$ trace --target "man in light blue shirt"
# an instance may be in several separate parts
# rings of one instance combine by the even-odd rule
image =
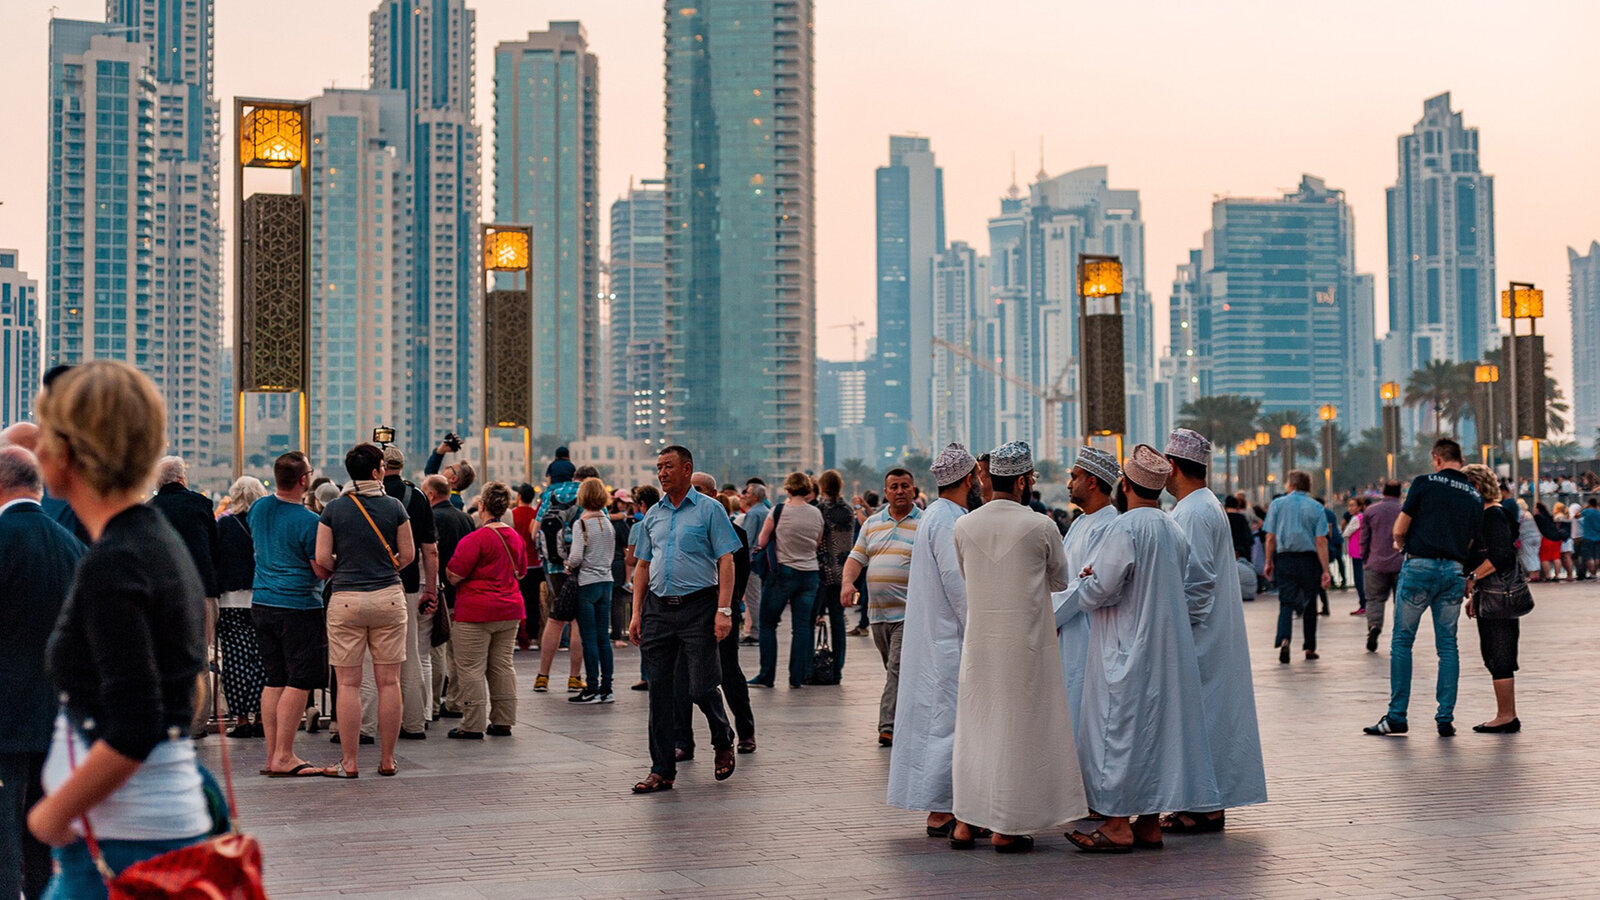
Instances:
[[[1308,661],[1319,658],[1316,648],[1317,609],[1319,592],[1330,584],[1328,561],[1328,522],[1325,507],[1309,495],[1310,474],[1301,470],[1292,470],[1288,477],[1289,493],[1272,501],[1262,528],[1265,538],[1265,577],[1276,581],[1280,606],[1276,640],[1280,663],[1288,664],[1294,614],[1302,613],[1305,657]]]
[[[765,482],[758,478],[751,478],[746,484],[741,501],[746,507],[742,525],[752,544],[760,534],[763,526],[772,511]],[[749,644],[758,643],[755,633],[761,607],[762,581],[752,567],[747,583],[744,599],[748,613],[744,618],[744,629],[740,643]]]
[[[720,696],[721,671],[717,644],[731,632],[735,552],[742,546],[723,505],[692,489],[693,461],[689,449],[669,445],[658,457],[657,472],[663,495],[634,530],[636,567],[633,578],[634,601],[629,640],[641,647],[649,693],[649,744],[652,763],[650,775],[633,787],[634,793],[652,793],[673,788],[676,768],[674,681],[680,655],[686,659],[690,698],[705,711],[711,722],[717,780],[725,780],[735,770],[734,735]]]

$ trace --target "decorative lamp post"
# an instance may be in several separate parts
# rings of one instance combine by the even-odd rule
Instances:
[[[1285,445],[1280,454],[1282,463],[1282,483],[1287,489],[1289,472],[1295,465],[1295,457],[1297,429],[1293,424],[1283,424],[1279,430],[1279,436],[1285,441]]]
[[[1078,264],[1080,385],[1077,394],[1081,398],[1085,444],[1090,444],[1093,437],[1114,435],[1116,456],[1123,459],[1123,438],[1126,432],[1126,406],[1124,377],[1123,325],[1121,307],[1123,272],[1120,257],[1080,254]],[[1055,434],[1047,433],[1044,439],[1046,454],[1053,457]],[[1091,313],[1090,301],[1094,301],[1095,311]],[[1047,426],[1052,423],[1047,414]]]
[[[520,429],[524,448],[524,481],[532,482],[531,436],[533,351],[532,347],[531,266],[532,227],[528,225],[486,223],[482,227],[483,346],[484,350],[484,419],[481,453],[483,479],[488,480],[488,447],[492,428]],[[504,287],[490,290],[496,278]]]
[[[1257,463],[1256,484],[1261,488],[1257,501],[1264,502],[1267,498],[1266,487],[1270,479],[1270,454],[1269,447],[1271,440],[1271,433],[1264,431],[1258,431],[1254,437],[1256,446],[1261,452]]]
[[[1480,448],[1484,465],[1493,467],[1493,449],[1499,442],[1495,429],[1494,415],[1495,393],[1494,385],[1499,381],[1499,366],[1490,364],[1476,366],[1474,372],[1474,381],[1483,386],[1484,421],[1480,423]]]
[[[1382,411],[1382,422],[1383,440],[1386,459],[1387,479],[1393,481],[1396,476],[1396,460],[1400,447],[1400,418],[1398,400],[1400,393],[1399,383],[1390,381],[1380,385],[1380,396],[1383,402]]]
[[[1502,353],[1510,368],[1510,433],[1513,443],[1511,478],[1514,486],[1518,477],[1520,439],[1532,440],[1532,492],[1534,505],[1539,502],[1539,463],[1540,441],[1546,437],[1548,417],[1545,401],[1544,358],[1543,338],[1536,333],[1536,321],[1544,315],[1544,294],[1531,283],[1510,282],[1507,290],[1502,292],[1500,313],[1509,323],[1510,335],[1502,340]],[[1526,319],[1530,333],[1517,335],[1517,321]]]
[[[310,305],[309,301],[311,180],[309,142],[310,102],[235,97],[235,113],[239,143],[235,164],[235,236],[237,244],[234,319],[233,471],[236,478],[242,474],[244,461],[244,402],[247,393],[298,393],[299,449],[310,457]],[[291,193],[258,192],[245,196],[245,169],[297,169],[298,191]]]
[[[1336,462],[1337,448],[1337,428],[1335,422],[1337,415],[1337,408],[1331,404],[1324,404],[1318,409],[1318,414],[1323,423],[1321,431],[1322,453],[1325,495],[1329,499],[1333,499],[1332,474]]]

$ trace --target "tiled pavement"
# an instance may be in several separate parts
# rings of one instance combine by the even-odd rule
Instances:
[[[533,654],[518,654],[520,718],[515,738],[446,742],[438,722],[425,743],[401,743],[398,778],[377,778],[374,748],[364,748],[359,781],[240,779],[241,820],[263,842],[272,896],[448,898],[634,897],[1059,896],[1222,897],[1600,897],[1600,755],[1595,752],[1594,682],[1600,674],[1600,588],[1535,585],[1538,607],[1523,623],[1519,709],[1527,728],[1518,736],[1474,735],[1468,727],[1493,715],[1493,700],[1472,624],[1463,619],[1460,737],[1443,741],[1430,728],[1434,656],[1429,625],[1419,634],[1411,736],[1384,739],[1359,733],[1381,713],[1387,696],[1387,649],[1367,655],[1352,592],[1334,593],[1334,615],[1321,621],[1322,660],[1281,666],[1269,646],[1278,603],[1270,596],[1247,606],[1271,802],[1233,813],[1225,835],[1168,838],[1166,850],[1103,858],[1076,853],[1059,833],[1044,834],[1032,855],[1003,857],[983,848],[961,854],[922,836],[922,816],[883,804],[889,753],[875,744],[874,718],[884,675],[868,639],[850,639],[844,686],[756,692],[759,748],[726,783],[713,782],[708,749],[680,769],[677,791],[649,797],[631,797],[628,787],[647,770],[644,694],[622,690],[615,705],[577,707],[560,692],[532,694]],[[333,762],[335,750],[320,736],[301,747],[313,761]],[[239,741],[242,772],[259,766],[259,741]],[[636,652],[617,651],[623,684],[638,670]],[[208,740],[203,758],[215,768],[217,741]]]

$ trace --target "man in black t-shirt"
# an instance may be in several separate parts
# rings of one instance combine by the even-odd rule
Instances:
[[[1432,448],[1433,473],[1414,478],[1393,528],[1394,548],[1406,553],[1395,591],[1395,615],[1391,647],[1391,698],[1386,715],[1363,731],[1379,736],[1406,732],[1412,668],[1411,653],[1416,631],[1425,610],[1431,612],[1439,662],[1436,723],[1441,738],[1454,735],[1453,717],[1459,669],[1456,629],[1465,590],[1464,567],[1472,540],[1479,533],[1483,512],[1483,500],[1462,471],[1461,445],[1449,438],[1440,438]]]
[[[400,738],[414,740],[426,739],[425,728],[433,705],[431,643],[433,610],[437,603],[439,566],[435,520],[425,495],[402,478],[405,458],[399,447],[391,446],[384,450],[384,492],[404,505],[411,524],[417,558],[400,572],[408,607],[407,656],[401,668],[402,710]],[[369,695],[375,705],[376,694],[366,691],[364,681],[364,734],[367,722],[376,722],[376,706],[367,714]]]

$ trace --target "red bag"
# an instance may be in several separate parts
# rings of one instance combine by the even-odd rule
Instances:
[[[219,732],[218,738],[222,743],[222,760],[230,817],[230,832],[136,863],[115,874],[106,862],[86,814],[82,817],[87,847],[107,885],[109,900],[268,900],[263,885],[262,861],[259,843],[252,837],[236,830],[237,809],[234,795],[226,734]],[[76,741],[68,738],[69,762],[76,769],[73,749]],[[220,719],[220,697],[216,697],[217,713]]]

